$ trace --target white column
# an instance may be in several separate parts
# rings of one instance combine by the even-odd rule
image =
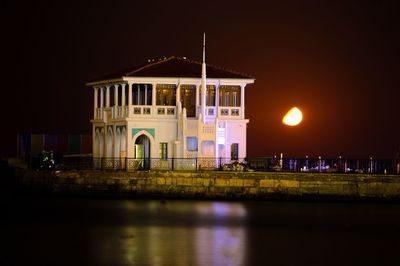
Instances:
[[[106,106],[107,108],[110,107],[110,87],[108,84],[106,87]]]
[[[121,89],[122,87],[121,93],[121,97],[122,95],[121,99],[122,103],[121,101],[121,106],[125,106],[126,105],[125,94],[125,90],[126,84],[121,84]]]
[[[182,116],[182,150],[183,158],[187,158],[187,149],[186,136],[187,122],[187,118],[186,109],[183,109]]]
[[[202,111],[203,121],[205,121],[206,113],[206,100],[207,88],[205,84],[203,89],[203,86],[202,89]]]
[[[220,85],[219,84],[215,86],[215,112],[216,112],[215,114],[218,118],[219,114],[219,87]]]
[[[199,86],[200,85],[196,84],[196,117],[198,117],[199,113],[199,104],[200,106],[199,99]]]
[[[152,106],[155,107],[156,105],[156,85],[154,82],[152,85]]]
[[[118,106],[118,85],[114,85],[114,106]]]
[[[241,93],[240,97],[241,103],[240,102],[241,108],[241,117],[244,118],[245,116],[245,85],[241,85]]]
[[[94,118],[96,118],[96,111],[98,107],[98,88],[96,87],[94,87]]]
[[[219,149],[218,140],[218,117],[216,117],[215,120],[215,124],[214,129],[215,127],[214,144],[215,142],[214,149],[214,157],[217,158],[218,158],[218,147]]]
[[[104,108],[104,88],[100,87],[100,108]]]
[[[128,83],[128,117],[132,116],[131,115],[132,103],[132,83]],[[129,145],[128,147],[127,145],[127,151],[128,149]],[[128,146],[128,141],[127,144]]]
[[[99,157],[99,155],[97,153],[98,150],[97,145],[96,133],[95,126],[96,125],[92,124],[92,151],[93,157]]]
[[[180,82],[177,86],[176,95],[176,104],[177,108],[178,108],[180,101],[180,93],[181,95],[180,90],[180,86],[181,88]]]

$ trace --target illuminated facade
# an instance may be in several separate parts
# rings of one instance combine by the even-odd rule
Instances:
[[[249,120],[245,118],[245,88],[247,84],[254,83],[254,79],[248,76],[213,66],[206,65],[203,52],[203,63],[192,61],[185,58],[171,57],[160,60],[150,60],[147,64],[131,69],[103,77],[87,84],[94,89],[94,116],[91,121],[93,126],[93,158],[158,158],[162,159],[175,158],[218,157],[235,159],[246,157],[246,128]]]

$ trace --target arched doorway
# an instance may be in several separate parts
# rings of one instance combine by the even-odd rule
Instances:
[[[103,157],[103,147],[104,143],[103,136],[103,130],[97,129],[96,128],[95,135],[95,146],[93,150],[93,157],[99,158]]]
[[[134,149],[135,159],[139,159],[138,161],[140,170],[141,169],[150,169],[150,141],[148,137],[143,134],[138,137],[137,137],[135,142]]]
[[[112,157],[119,158],[120,158],[120,150],[121,136],[121,132],[119,128],[117,128],[115,136],[114,154],[114,156]]]
[[[96,169],[100,169],[101,165],[101,158],[104,157],[104,129],[102,128],[96,128],[95,134],[95,138],[93,150],[93,164],[95,168]]]

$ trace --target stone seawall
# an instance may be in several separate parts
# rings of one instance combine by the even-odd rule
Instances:
[[[400,199],[400,176],[392,175],[364,175],[360,174],[354,175],[319,173],[291,173],[269,172],[128,172],[88,171],[36,172],[24,171],[16,175],[16,187],[21,187],[48,191],[52,193],[102,194],[137,196],[149,196],[188,197],[209,198],[253,198],[264,199],[277,197],[286,198],[315,198],[384,199]]]

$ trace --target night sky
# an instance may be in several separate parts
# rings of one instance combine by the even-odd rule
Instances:
[[[47,3],[40,1],[2,1],[0,5],[2,36],[2,132],[0,157],[15,155],[17,132],[91,134],[90,118],[93,114],[93,90],[84,84],[92,79],[114,71],[145,63],[147,59],[173,55],[201,61],[202,33],[207,33],[207,63],[246,73],[256,78],[255,84],[246,88],[246,117],[250,119],[247,138],[248,156],[269,156],[283,152],[285,156],[310,156],[362,158],[394,158],[400,144],[400,33],[400,1],[201,1],[85,1],[74,2],[61,0]],[[300,126],[293,128],[282,125],[281,118],[293,105],[303,109],[304,121]]]

